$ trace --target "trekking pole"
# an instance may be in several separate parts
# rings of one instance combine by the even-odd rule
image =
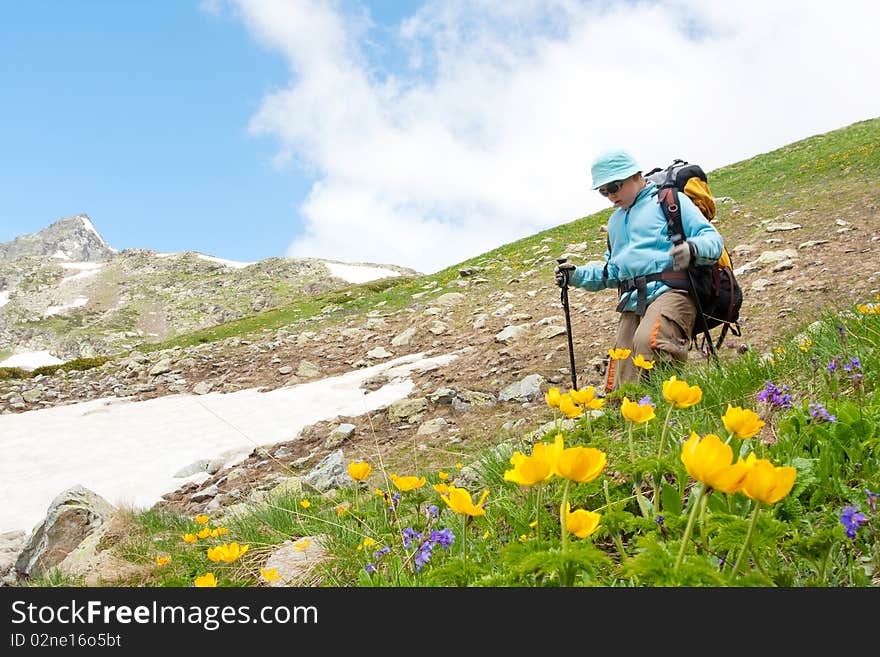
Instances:
[[[566,277],[565,285],[561,287],[561,303],[564,310],[567,332],[568,347],[569,351],[572,386],[572,390],[577,390],[577,381],[573,347],[571,324],[568,297],[568,281]],[[556,260],[560,265],[565,263],[568,258],[560,258]]]
[[[690,288],[691,295],[695,303],[696,309],[701,322],[705,340],[709,348],[711,356],[716,360],[717,357],[708,328],[706,319],[703,313],[696,287],[694,282],[693,275],[689,267],[686,270]],[[673,235],[673,244],[678,245],[685,241],[681,235]]]

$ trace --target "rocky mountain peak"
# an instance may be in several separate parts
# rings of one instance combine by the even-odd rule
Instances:
[[[94,262],[108,260],[118,252],[105,242],[85,213],[73,216],[62,218],[36,233],[19,236],[10,242],[0,243],[0,260],[11,260],[22,257],[33,256],[50,257],[78,262]]]

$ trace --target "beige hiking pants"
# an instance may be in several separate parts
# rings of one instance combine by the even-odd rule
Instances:
[[[690,340],[690,330],[696,318],[696,306],[687,291],[673,289],[663,293],[648,305],[645,314],[641,317],[630,311],[621,313],[614,348],[631,349],[630,357],[624,360],[609,360],[605,391],[617,390],[624,382],[637,382],[644,371],[633,364],[632,359],[640,354],[646,359],[671,364],[687,362]]]

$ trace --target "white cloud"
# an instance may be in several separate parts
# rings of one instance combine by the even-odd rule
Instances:
[[[607,207],[589,188],[589,162],[603,147],[626,146],[649,168],[677,157],[701,163],[708,171],[810,136],[878,115],[880,50],[872,47],[875,27],[880,21],[880,2],[851,0],[832,5],[808,0],[701,2],[683,0],[631,3],[432,1],[399,26],[391,46],[409,57],[384,70],[364,14],[343,14],[338,4],[302,0],[237,0],[240,15],[257,40],[284,55],[293,73],[288,88],[266,96],[252,121],[252,132],[277,138],[281,155],[290,155],[316,182],[300,210],[306,231],[289,245],[288,255],[400,264],[430,273],[516,239]]]

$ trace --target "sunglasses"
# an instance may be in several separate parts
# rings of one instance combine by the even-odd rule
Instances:
[[[598,189],[600,194],[605,197],[618,192],[622,187],[626,180],[617,180],[609,183],[602,188]]]

